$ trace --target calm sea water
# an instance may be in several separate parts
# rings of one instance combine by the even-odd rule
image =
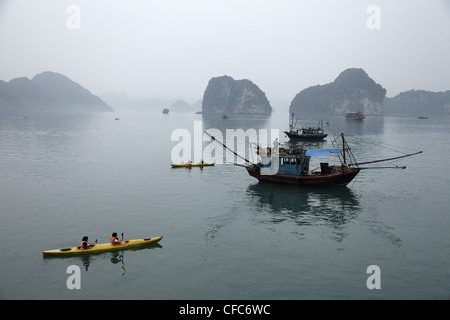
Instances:
[[[322,120],[331,122],[336,133],[345,132],[356,158],[361,161],[382,158],[423,150],[422,154],[382,165],[407,165],[406,169],[363,170],[347,187],[308,189],[261,183],[249,176],[244,168],[227,164],[204,168],[171,169],[171,153],[178,141],[171,141],[172,132],[183,127],[193,134],[195,121],[202,121],[203,128],[230,129],[287,129],[289,113],[275,113],[270,117],[234,117],[230,119],[204,118],[200,115],[122,112],[118,114],[10,117],[0,117],[0,233],[2,240],[0,271],[0,299],[426,299],[450,299],[450,165],[450,120],[446,119],[419,120],[413,117],[369,117],[360,123],[347,122],[341,117],[330,117]],[[164,235],[159,245],[120,252],[61,258],[43,258],[41,251],[78,245],[85,234],[93,241],[106,242],[113,231],[124,234],[126,240]],[[67,268],[72,265],[81,267],[81,290],[68,290],[66,283],[68,277]],[[376,264],[380,269],[381,289],[368,289],[366,282],[369,276],[366,268]],[[302,123],[317,124],[317,118],[304,118]],[[328,141],[311,147],[329,147]]]

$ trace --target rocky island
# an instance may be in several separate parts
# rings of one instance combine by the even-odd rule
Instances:
[[[259,87],[249,80],[235,80],[231,77],[227,76],[213,77],[209,82],[203,96],[202,109],[202,114],[271,114],[272,109],[268,100],[264,92]]]
[[[371,79],[363,69],[351,68],[344,71],[331,83],[309,87],[299,92],[292,101],[289,109],[290,113],[316,115],[330,114],[339,115],[344,115],[348,112],[353,112],[360,111],[365,115],[382,115],[386,90],[382,86]]]
[[[16,78],[7,82],[0,80],[0,113],[10,113],[14,114],[19,113],[52,112],[110,112],[114,110],[97,96],[91,93],[80,85],[61,74],[46,71],[34,76],[31,80],[25,77]]]
[[[450,115],[450,90],[442,92],[434,92],[422,90],[409,90],[411,91],[402,92],[394,97],[385,99],[385,115],[413,115],[418,116],[422,115],[433,116],[431,115],[440,116],[446,116]]]

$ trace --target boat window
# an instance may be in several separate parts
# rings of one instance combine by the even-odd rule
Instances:
[[[279,159],[281,165],[293,165],[291,166],[301,165],[301,159],[299,158],[294,158],[280,157],[280,161]]]

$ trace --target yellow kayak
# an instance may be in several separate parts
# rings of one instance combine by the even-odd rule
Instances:
[[[174,168],[179,167],[199,167],[210,166],[214,166],[214,163],[192,163],[190,164],[172,164],[170,165]]]
[[[128,240],[123,244],[114,245],[110,243],[95,244],[91,246],[86,249],[80,249],[80,247],[65,248],[43,251],[43,256],[60,255],[83,254],[92,253],[96,253],[116,250],[120,250],[124,249],[137,247],[159,242],[163,238],[161,235],[160,237],[156,237],[144,239]]]

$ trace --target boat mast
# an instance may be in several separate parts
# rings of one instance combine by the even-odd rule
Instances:
[[[297,125],[298,117],[295,121],[294,123],[294,118],[295,114],[293,113],[292,112],[290,122],[289,127],[290,125],[290,131],[294,131],[294,130]]]
[[[346,164],[346,157],[345,148],[346,150],[345,145],[345,140],[344,135],[345,134],[341,133],[342,143],[343,147],[342,145],[343,155],[343,163]]]
[[[343,159],[342,163],[349,166],[359,166],[359,165],[354,156],[350,148],[345,139],[344,133],[341,133],[342,145],[342,153]],[[339,155],[338,154],[340,160],[341,159]],[[346,162],[348,161],[349,163]]]
[[[290,129],[289,127],[290,130],[288,131],[293,131],[293,125],[294,113],[292,113],[289,125]]]

